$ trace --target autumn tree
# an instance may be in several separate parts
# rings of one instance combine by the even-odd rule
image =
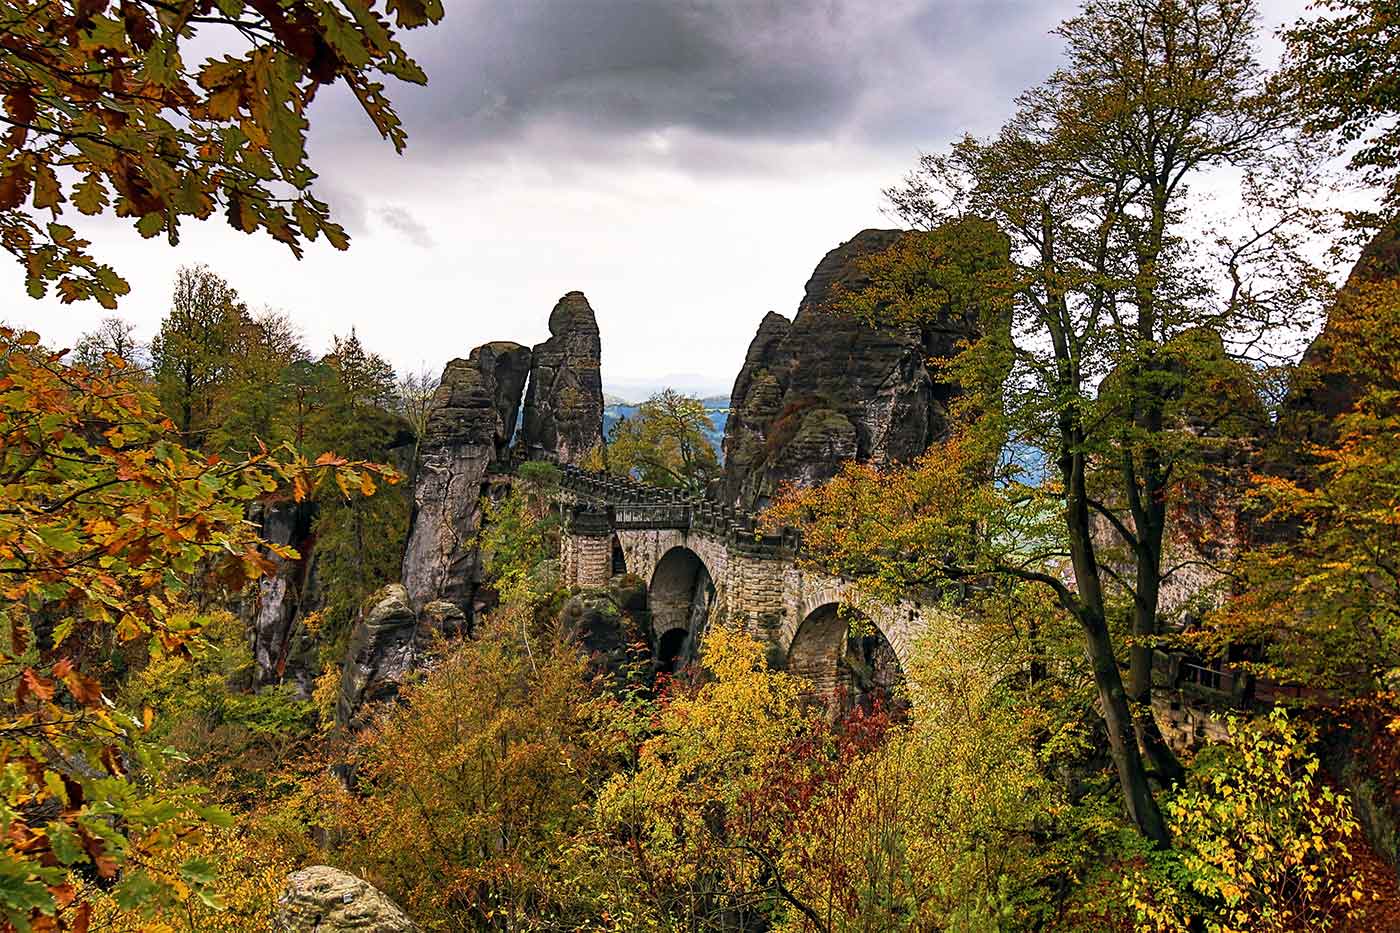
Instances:
[[[1168,833],[1149,785],[1149,771],[1172,783],[1183,773],[1151,716],[1151,653],[1164,621],[1161,595],[1167,576],[1168,515],[1183,480],[1195,474],[1211,441],[1183,415],[1183,390],[1203,367],[1219,366],[1314,312],[1327,284],[1303,249],[1324,216],[1311,206],[1318,181],[1284,102],[1271,92],[1256,53],[1256,8],[1251,0],[1091,0],[1057,31],[1067,44],[1065,66],[1020,99],[1017,113],[992,140],[963,139],[945,153],[928,156],[890,199],[902,218],[944,239],[916,286],[979,296],[990,314],[985,337],[959,358],[952,372],[969,389],[966,404],[984,415],[976,432],[954,440],[949,464],[925,463],[908,475],[911,489],[896,499],[917,508],[947,508],[920,534],[897,545],[923,558],[909,567],[915,579],[968,579],[976,573],[1003,574],[1049,587],[1083,630],[1126,806],[1143,834],[1163,846]],[[1011,481],[1000,493],[976,492],[997,463],[997,448],[1007,439],[1044,450],[1052,469],[1051,485],[1039,490]],[[1203,212],[1194,187],[1219,170],[1244,178],[1231,232],[1199,233]],[[1009,237],[1011,272],[992,270],[969,279],[958,264],[939,260],[965,250],[962,237]],[[877,319],[922,322],[929,304],[917,294],[857,310]],[[1118,593],[1127,600],[1120,614],[1131,634],[1125,684],[1112,631]],[[813,503],[819,518],[840,526],[835,495]],[[949,220],[977,217],[994,225],[993,235]],[[1103,554],[1104,534],[1126,553],[1121,563]],[[1010,319],[1012,340],[1000,339],[999,322]],[[1182,336],[1205,331],[1210,340]]]
[[[1253,492],[1262,527],[1282,530],[1241,556],[1237,569],[1241,584],[1234,596],[1195,637],[1204,650],[1223,653],[1231,644],[1258,646],[1264,654],[1256,669],[1275,680],[1304,685],[1342,695],[1364,695],[1389,688],[1400,668],[1400,538],[1395,531],[1400,500],[1400,350],[1393,336],[1400,332],[1400,278],[1357,279],[1345,289],[1328,318],[1328,353],[1315,365],[1319,372],[1300,371],[1300,381],[1310,377],[1350,385],[1353,398],[1317,441],[1302,441],[1303,465],[1292,471],[1260,470]]]
[[[1282,707],[1253,722],[1230,721],[1228,738],[1200,754],[1187,781],[1168,799],[1165,809],[1177,844],[1171,860],[1138,860],[1122,881],[1136,916],[1135,930],[1165,933],[1195,929],[1269,931],[1328,930],[1364,916],[1367,901],[1373,898],[1352,851],[1360,841],[1360,827],[1346,798],[1328,784],[1312,749],[1318,737],[1310,727],[1291,721]],[[1371,923],[1357,929],[1380,929]]]
[[[682,488],[695,492],[703,492],[707,483],[717,475],[719,468],[717,455],[707,436],[715,428],[701,400],[686,396],[667,388],[641,404],[635,417],[620,419],[614,426],[608,441],[607,462],[609,470],[655,485]]]
[[[591,795],[613,765],[611,740],[607,739],[584,653],[529,603],[513,603],[492,614],[473,640],[451,651],[421,682],[403,689],[399,704],[388,707],[356,741],[352,756],[358,775],[354,793],[337,786],[325,796],[338,831],[344,835],[346,857],[405,903],[414,917],[443,930],[578,928],[555,919],[577,895],[573,885],[560,883],[570,834],[584,824]]]
[[[287,372],[310,357],[295,326],[285,314],[265,309],[240,317],[236,338],[221,369],[224,375],[218,385],[210,388],[208,401],[215,409],[205,445],[211,450],[229,454],[257,450],[259,443],[275,446],[293,439],[292,425],[288,416],[290,390]]]
[[[109,309],[129,288],[123,278],[88,252],[89,242],[61,220],[70,207],[87,216],[109,212],[132,220],[142,236],[178,241],[181,220],[223,213],[230,225],[249,234],[262,229],[300,256],[306,242],[323,235],[339,249],[349,238],[311,191],[315,177],[306,153],[310,105],[322,87],[343,84],[356,99],[378,131],[401,152],[407,139],[381,83],[388,77],[423,85],[427,77],[400,45],[395,31],[432,24],[443,17],[441,0],[387,0],[342,6],[320,0],[268,3],[231,0],[167,3],[144,0],[77,2],[15,0],[0,11],[0,120],[8,129],[0,138],[0,243],[24,265],[28,292],[37,299],[55,284],[63,302],[93,298]],[[204,58],[199,49],[221,49],[224,54]]]
[[[122,710],[109,701],[103,660],[122,646],[141,646],[154,658],[182,654],[198,633],[195,598],[236,591],[272,568],[261,547],[293,559],[291,550],[261,543],[243,515],[250,500],[286,487],[298,499],[313,494],[330,475],[357,489],[372,472],[393,478],[391,471],[323,456],[315,466],[286,448],[230,462],[186,448],[148,389],[115,367],[95,371],[66,365],[60,356],[40,348],[36,334],[0,330],[0,587],[0,617],[8,636],[0,698],[0,755],[8,764],[1,802],[9,827],[0,856],[0,930],[86,929],[91,905],[73,885],[70,871],[101,879],[131,911],[210,883],[210,866],[202,858],[172,866],[162,857],[178,839],[198,836],[213,815],[191,788],[161,787],[153,781],[163,768],[164,748],[150,739],[151,715]]]
[[[485,523],[481,538],[481,551],[487,579],[505,602],[541,602],[557,582],[541,572],[542,566],[551,556],[558,556],[560,517],[556,501],[562,476],[556,465],[543,461],[529,461],[519,466],[506,497],[485,504]]]
[[[146,348],[136,336],[134,326],[129,322],[117,317],[104,317],[94,330],[83,333],[73,347],[72,358],[75,363],[92,368],[109,364],[106,358],[110,355],[119,359],[134,369],[140,369],[145,365]]]
[[[680,691],[664,699],[656,715],[655,733],[638,750],[636,767],[611,777],[595,804],[601,828],[624,845],[612,869],[637,905],[637,926],[716,928],[728,920],[730,928],[760,928],[783,902],[809,908],[786,883],[774,858],[779,850],[768,840],[755,847],[756,836],[771,826],[752,825],[753,835],[743,838],[729,831],[740,823],[747,796],[758,793],[783,761],[784,750],[804,732],[800,684],[791,674],[766,670],[764,646],[740,632],[720,628],[708,633],[701,663],[708,676],[694,691]]]
[[[159,398],[186,441],[198,444],[215,424],[214,413],[232,373],[248,319],[248,310],[232,286],[206,266],[185,266],[178,269],[169,312],[151,346],[152,365]]]
[[[1288,53],[1285,72],[1278,84],[1279,92],[1296,98],[1306,113],[1310,130],[1324,134],[1335,134],[1352,148],[1349,163],[1364,179],[1382,191],[1386,207],[1393,210],[1400,202],[1400,108],[1400,21],[1390,0],[1317,0],[1309,9],[1319,14],[1311,19],[1301,19],[1283,33]]]

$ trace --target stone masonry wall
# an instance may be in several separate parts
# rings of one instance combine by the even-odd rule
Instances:
[[[612,535],[605,536],[574,534],[566,534],[563,539],[561,550],[561,569],[565,585],[583,587],[605,587],[611,578]]]

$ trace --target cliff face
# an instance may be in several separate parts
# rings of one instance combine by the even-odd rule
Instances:
[[[840,291],[857,292],[869,282],[861,270],[861,261],[898,243],[903,231],[868,229],[828,253],[816,267],[792,322],[770,312],[760,325],[735,384],[724,440],[725,468],[720,493],[723,502],[743,508],[762,508],[783,483],[813,484],[834,475],[843,459],[885,463],[912,459],[948,430],[947,410],[957,388],[932,375],[926,361],[951,357],[959,340],[976,332],[973,315],[953,312],[931,326],[869,326],[831,306]]]
[[[1346,360],[1337,358],[1338,328],[1348,311],[1348,297],[1358,289],[1370,284],[1400,278],[1400,221],[1379,231],[1365,248],[1349,275],[1338,301],[1332,308],[1322,331],[1305,352],[1293,376],[1279,415],[1278,438],[1285,447],[1294,446],[1300,441],[1324,444],[1333,439],[1332,422],[1355,404],[1365,388],[1347,371]],[[1289,458],[1290,450],[1275,452],[1278,457]],[[1398,339],[1400,335],[1387,335],[1390,340]]]
[[[253,507],[248,518],[260,528],[260,536],[270,544],[289,545],[298,551],[301,559],[293,561],[268,552],[267,556],[275,568],[274,573],[258,582],[256,595],[246,617],[256,671],[256,686],[263,686],[288,680],[296,684],[299,693],[309,697],[312,687],[311,661],[314,650],[312,640],[299,623],[302,615],[317,608],[314,581],[313,525],[315,514],[314,502],[261,501]]]
[[[529,457],[549,459],[566,464],[580,464],[602,441],[603,396],[601,378],[601,340],[594,313],[582,292],[571,291],[558,301],[549,318],[550,338],[533,349],[529,384],[525,399],[521,444]]]
[[[404,556],[402,579],[415,609],[437,598],[451,602],[470,615],[479,575],[477,537],[481,522],[481,495],[489,467],[507,451],[516,421],[521,393],[530,365],[530,351],[517,343],[495,342],[474,349],[468,358],[450,361],[430,405],[425,431],[420,443],[414,490],[414,511]]]

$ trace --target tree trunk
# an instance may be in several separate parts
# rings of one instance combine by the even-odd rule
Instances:
[[[1129,815],[1142,834],[1156,846],[1166,848],[1169,844],[1169,836],[1159,808],[1152,794],[1138,741],[1137,731],[1107,627],[1102,586],[1092,538],[1083,454],[1070,452],[1083,449],[1077,429],[1070,428],[1069,439],[1062,452],[1062,470],[1066,479],[1066,524],[1079,604],[1075,613],[1085,633],[1086,646],[1109,738],[1111,754]]]

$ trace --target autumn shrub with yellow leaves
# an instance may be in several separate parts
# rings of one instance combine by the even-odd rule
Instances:
[[[1323,932],[1362,912],[1368,895],[1350,869],[1360,830],[1347,800],[1321,779],[1318,759],[1309,749],[1315,734],[1280,708],[1266,718],[1247,722],[1231,720],[1229,741],[1203,750],[1191,767],[1187,784],[1167,799],[1165,810],[1174,839],[1171,851],[1144,854],[1122,884],[1136,915],[1138,930],[1160,933],[1202,928],[1213,933],[1277,933],[1303,929]]]
[[[161,856],[161,863],[176,879],[164,896],[139,907],[94,889],[95,905],[91,928],[109,933],[266,933],[289,872],[299,867],[293,854],[274,837],[252,825],[211,828],[180,843]],[[205,886],[197,890],[178,880],[177,867],[192,862],[206,866]]]

